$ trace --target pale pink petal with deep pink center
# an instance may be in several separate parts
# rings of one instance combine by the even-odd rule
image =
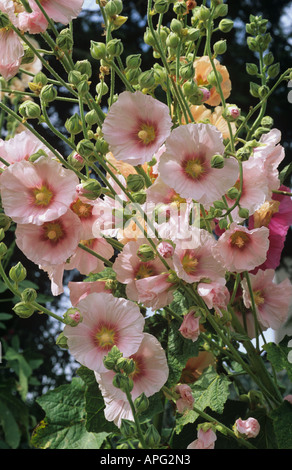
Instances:
[[[102,292],[107,293],[112,293],[108,286],[107,281],[101,279],[96,281],[85,281],[81,282],[69,281],[68,286],[70,293],[70,300],[73,306],[75,306],[82,300],[86,298],[88,294],[94,293],[98,293]]]
[[[125,357],[132,355],[137,351],[143,339],[144,318],[140,312],[139,308],[132,302],[126,299],[114,297],[111,293],[90,293],[76,305],[83,317],[83,321],[74,327],[66,325],[64,329],[64,333],[68,340],[68,345],[70,352],[78,362],[93,370],[101,373],[107,371],[103,363],[103,358],[115,344]],[[102,335],[98,336],[101,331]]]
[[[108,143],[111,151],[116,159],[135,165],[143,164],[152,159],[170,133],[172,123],[168,108],[165,104],[154,98],[139,91],[133,93],[126,91],[120,94],[117,101],[112,105],[104,121],[102,131],[105,139]]]

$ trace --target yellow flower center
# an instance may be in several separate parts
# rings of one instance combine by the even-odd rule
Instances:
[[[196,271],[197,267],[199,263],[198,259],[194,257],[191,251],[187,250],[182,259],[182,264],[184,271],[188,274],[194,274]]]
[[[33,189],[33,193],[34,201],[35,205],[45,207],[49,205],[52,199],[53,195],[52,191],[45,185],[42,185],[41,188],[37,188]]]
[[[254,291],[253,294],[254,295],[254,299],[256,306],[262,305],[264,302],[265,301],[262,293],[259,289],[258,291]]]
[[[92,206],[89,204],[83,202],[79,199],[76,200],[76,201],[71,204],[71,209],[77,214],[79,218],[87,218],[91,216],[92,214]]]
[[[63,237],[64,233],[60,223],[54,222],[48,222],[43,225],[44,237],[45,239],[55,243]]]
[[[95,239],[88,239],[86,240],[80,240],[80,244],[81,244],[91,249],[93,245]]]
[[[245,233],[245,232],[238,230],[231,235],[230,238],[231,245],[232,245],[240,249],[244,248],[249,242],[250,240],[248,234]]]
[[[140,140],[143,144],[147,145],[155,140],[156,137],[155,130],[154,126],[143,123],[140,127],[138,134],[137,134]]]
[[[151,264],[146,262],[147,263],[141,263],[136,273],[135,279],[137,280],[146,278],[152,276],[156,274],[156,270],[155,269]]]
[[[95,339],[98,346],[102,349],[108,350],[115,344],[116,340],[116,333],[114,329],[106,326],[101,326],[98,330],[95,335]]]
[[[258,228],[263,226],[268,227],[269,224],[273,215],[274,214],[278,212],[280,203],[279,201],[269,201],[267,202],[266,202],[255,212],[253,216],[254,220],[254,228]]]
[[[187,160],[183,165],[185,173],[194,180],[199,180],[204,173],[205,173],[205,169],[204,165],[200,159],[198,158],[194,158],[196,159]]]

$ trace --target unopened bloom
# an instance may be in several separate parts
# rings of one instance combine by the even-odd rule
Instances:
[[[83,321],[75,327],[65,326],[63,334],[67,337],[69,350],[76,360],[88,368],[98,372],[106,372],[107,370],[103,363],[103,359],[115,344],[125,357],[129,356],[137,351],[143,338],[144,318],[135,304],[128,300],[121,298],[116,298],[112,294],[102,292],[100,293],[92,293],[88,295],[76,305],[82,314]]]
[[[142,165],[146,162],[151,160],[153,156],[164,142],[170,133],[172,123],[167,106],[156,99],[139,91],[133,93],[126,91],[119,95],[118,100],[111,106],[103,124],[102,131],[105,139],[108,143],[111,151],[117,160],[121,160],[132,165]]]
[[[202,430],[204,429],[199,428],[198,433],[198,438],[187,446],[187,449],[214,449],[215,445],[215,442],[217,438],[216,433],[210,428],[206,431]]]
[[[242,434],[248,438],[254,438],[259,434],[260,430],[260,425],[258,421],[254,418],[251,417],[246,420],[242,420],[241,418],[237,419],[235,423],[235,427],[236,431],[240,434]]]
[[[75,190],[79,180],[74,172],[65,168],[58,162],[50,158],[44,157],[40,157],[37,161],[33,163],[23,160],[10,165],[2,174],[0,183],[2,203],[5,213],[9,216],[17,223],[25,224],[30,223],[40,225],[46,222],[51,221],[60,217],[67,211],[75,196]]]
[[[191,123],[175,128],[165,142],[166,151],[160,156],[159,169],[160,176],[168,186],[172,188],[183,198],[190,198],[207,206],[221,198],[236,181],[238,177],[238,164],[235,158],[232,157],[224,159],[224,168],[220,169],[212,168],[211,163],[212,157],[216,154],[223,155],[224,149],[222,134],[212,125],[200,123],[196,124]]]
[[[257,315],[259,322],[263,328],[268,329],[266,328],[278,329],[283,325],[287,318],[292,296],[292,286],[290,280],[287,278],[278,284],[274,281],[275,271],[271,269],[264,270],[258,270],[256,274],[249,274]],[[251,295],[248,288],[247,282],[245,279],[241,282],[243,290],[243,300],[246,307],[251,308],[252,304]]]
[[[189,313],[184,316],[183,321],[179,329],[179,330],[183,337],[187,339],[191,339],[194,343],[198,338],[200,333],[200,318],[195,316],[195,312],[194,311],[190,311]]]
[[[230,299],[230,294],[225,284],[225,278],[222,278],[217,281],[209,282],[209,283],[201,281],[198,285],[197,288],[198,293],[204,301],[209,309],[214,308],[217,313],[221,314],[221,310],[227,310],[227,306]]]
[[[265,261],[269,245],[269,238],[268,240],[269,231],[266,227],[250,230],[243,226],[233,222],[228,230],[225,231],[219,238],[213,250],[213,253],[217,260],[219,262],[230,272],[240,272],[253,270],[257,266],[261,265]]]
[[[190,386],[186,384],[180,384],[176,386],[175,391],[175,392],[179,394],[180,396],[176,401],[176,405],[178,413],[182,413],[185,411],[193,408],[194,399]]]

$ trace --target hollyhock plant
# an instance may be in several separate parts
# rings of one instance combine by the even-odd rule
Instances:
[[[277,330],[284,324],[287,319],[287,317],[292,298],[292,286],[290,281],[288,278],[278,284],[274,282],[275,271],[271,269],[267,269],[265,270],[258,270],[256,274],[250,274],[250,281],[257,313],[258,320],[263,328],[271,328]],[[243,291],[243,300],[246,307],[251,308],[252,304],[251,295],[249,291],[246,279],[243,279],[241,283]]]
[[[224,168],[220,169],[216,168],[212,168],[211,163],[212,157],[216,154],[223,155],[224,149],[222,135],[213,125],[199,123],[195,124],[191,123],[175,128],[165,142],[166,150],[160,157],[159,168],[160,177],[183,198],[191,198],[198,202],[207,206],[219,199],[234,185],[238,177],[238,162],[232,157],[224,159]]]
[[[187,446],[187,449],[214,449],[215,447],[215,443],[217,439],[216,433],[210,427],[209,429],[205,431],[201,428],[199,428],[198,433],[198,438]]]
[[[64,329],[64,334],[67,339],[70,352],[80,364],[84,365],[90,369],[100,373],[108,371],[103,363],[103,359],[115,344],[125,356],[130,356],[137,352],[143,338],[144,318],[140,312],[139,308],[132,302],[128,300],[120,298],[115,298],[111,293],[90,293],[75,306],[81,312],[83,319],[81,323],[74,327],[66,325]]]
[[[263,263],[266,259],[269,246],[269,230],[265,227],[261,227],[257,229],[250,230],[246,227],[233,222],[230,226],[219,238],[213,249],[213,254],[217,260],[219,262],[223,265],[227,271],[239,273],[252,270]]]
[[[131,393],[133,401],[143,393],[148,397],[153,395],[160,390],[166,382],[168,378],[169,371],[165,352],[156,337],[148,333],[144,333],[143,338],[137,351],[128,357],[134,360],[135,368],[131,376],[134,385]],[[129,404],[123,391],[114,387],[112,383],[115,374],[112,370],[104,373],[95,373],[96,378],[105,401],[106,406],[104,411],[106,419],[110,421],[114,421],[117,426],[120,427],[122,419],[128,419],[133,420],[133,415]]]
[[[77,248],[80,239],[81,225],[79,218],[69,208],[66,213],[57,219],[39,225],[33,224],[18,224],[15,231],[16,239],[16,243],[19,248],[25,255],[29,259],[38,265],[59,265],[65,263],[68,258],[74,253]]]
[[[235,428],[238,433],[243,435],[247,437],[248,438],[256,438],[260,431],[260,425],[257,419],[253,418],[254,417],[250,417],[246,420],[243,420],[240,418],[236,420],[235,424]]]
[[[6,169],[1,177],[0,185],[2,201],[5,213],[13,219],[16,223],[25,224],[31,223],[38,225],[57,219],[66,213],[75,196],[76,186],[79,180],[73,171],[64,168],[61,164],[56,161],[46,157],[41,157],[33,163],[24,160],[15,163]]]
[[[151,160],[153,156],[164,142],[170,133],[172,124],[169,112],[168,107],[159,101],[139,91],[133,93],[126,91],[120,94],[117,101],[112,105],[103,123],[102,130],[105,139],[108,143],[111,151],[117,160],[121,160],[132,165],[142,165],[146,162]]]

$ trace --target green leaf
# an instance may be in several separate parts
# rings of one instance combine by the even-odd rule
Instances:
[[[2,321],[11,319],[13,316],[13,315],[6,313],[0,313],[0,320],[2,320]]]
[[[195,383],[191,386],[194,399],[194,406],[201,411],[204,411],[207,407],[219,414],[223,413],[225,402],[227,401],[229,394],[229,387],[231,383],[225,375],[218,375],[214,369],[210,366]],[[198,411],[190,410],[177,419],[176,431],[178,434],[187,423],[194,423],[199,416]]]
[[[102,396],[97,382],[95,378],[94,372],[90,370],[83,366],[78,369],[77,373],[81,378],[87,386],[85,393],[85,401],[86,423],[86,427],[87,431],[92,432],[110,432],[118,430],[113,423],[106,420],[104,414],[104,410],[105,406],[103,397]]]
[[[191,357],[195,357],[198,356],[199,350],[200,338],[195,342],[189,339],[184,338],[179,331],[180,324],[177,320],[173,320],[170,325],[169,332],[167,354],[168,363],[169,367],[169,376],[168,381],[166,385],[170,388],[175,385],[180,381],[181,374],[186,365],[187,360]]]
[[[291,432],[292,426],[292,405],[288,401],[284,401],[277,409],[272,411],[270,415],[273,420],[273,425],[277,443],[279,449],[292,449],[292,436]]]
[[[13,414],[4,402],[0,400],[0,424],[2,425],[6,442],[12,449],[16,449],[19,446],[21,434],[17,423],[13,415]]]
[[[46,413],[46,417],[35,430],[32,436],[31,443],[34,447],[40,448],[61,449],[99,449],[107,435],[105,432],[93,433],[86,430],[85,422],[86,418],[85,409],[85,393],[86,387],[83,381],[78,378],[73,378],[71,384],[63,385],[51,391],[36,400]]]
[[[291,338],[285,336],[281,342],[277,344],[271,342],[263,346],[263,348],[267,353],[267,358],[274,367],[277,372],[285,370],[291,382],[292,380],[292,343]],[[290,344],[288,348],[289,341],[291,341],[291,346]]]

